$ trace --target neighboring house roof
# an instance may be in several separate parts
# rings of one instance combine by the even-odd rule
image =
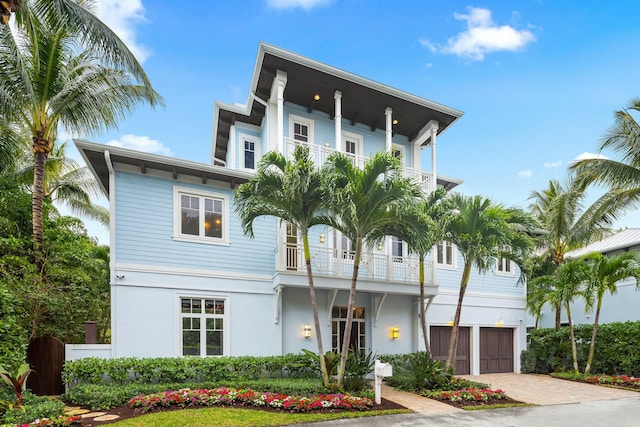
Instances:
[[[216,102],[214,108],[212,152],[212,163],[225,163],[230,129],[236,120],[259,126],[265,115],[267,102],[271,95],[272,85],[278,69],[287,73],[287,81],[284,96],[285,102],[289,102],[307,107],[309,111],[316,110],[326,113],[331,119],[334,115],[334,93],[338,90],[342,92],[342,118],[350,121],[352,125],[359,123],[369,126],[372,131],[385,128],[385,108],[392,108],[394,117],[400,121],[394,127],[394,133],[406,136],[410,141],[415,139],[423,128],[433,119],[439,123],[438,135],[464,114],[460,111],[362,77],[277,47],[262,42],[259,47],[248,99],[245,105],[241,106]],[[314,101],[314,94],[320,94],[320,100]]]
[[[228,182],[232,188],[241,183],[248,181],[253,174],[249,172],[218,166],[177,159],[108,145],[94,143],[79,139],[74,139],[75,144],[86,163],[98,180],[105,194],[109,195],[109,170],[114,163],[131,165],[140,169],[141,173],[145,173],[148,168],[172,173],[175,180],[179,175],[196,177],[205,183],[209,180],[214,180]]]
[[[579,249],[567,252],[565,256],[569,258],[576,258],[593,252],[597,252],[605,254],[615,251],[632,248],[637,246],[640,247],[640,228],[629,228],[621,231],[606,238]]]

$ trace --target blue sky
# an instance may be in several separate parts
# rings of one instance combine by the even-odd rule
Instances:
[[[463,111],[465,115],[438,139],[438,172],[465,180],[459,190],[467,194],[482,194],[507,205],[527,206],[530,190],[543,190],[550,179],[565,179],[567,163],[586,153],[597,153],[602,134],[613,122],[613,111],[622,109],[631,98],[639,96],[640,56],[635,53],[640,34],[638,1],[502,0],[479,1],[265,0],[227,1],[99,0],[97,12],[127,43],[142,62],[156,90],[166,99],[166,109],[139,108],[116,130],[87,139],[200,162],[209,160],[214,100],[245,103],[260,40]],[[620,221],[619,226],[640,227],[640,216],[636,211]],[[88,223],[89,231],[106,244],[106,231]]]

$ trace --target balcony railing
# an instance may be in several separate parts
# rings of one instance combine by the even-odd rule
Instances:
[[[419,260],[414,257],[400,257],[382,254],[363,253],[361,260],[358,277],[362,279],[366,279],[392,282],[419,283]],[[353,252],[324,247],[312,246],[310,248],[312,271],[314,275],[351,278],[353,273]],[[302,244],[289,244],[280,245],[278,252],[280,256],[277,263],[279,271],[306,273],[306,268]],[[425,262],[425,282],[432,282],[432,262]]]
[[[318,145],[300,141],[288,138],[284,138],[284,153],[287,158],[292,158],[295,148],[300,145],[307,146],[310,152],[310,156],[316,165],[321,166],[325,163],[328,157],[337,150],[331,148],[328,144],[322,145]],[[403,167],[403,172],[406,177],[412,178],[418,182],[424,192],[429,193],[431,189],[432,174],[408,167]],[[348,153],[343,153],[351,159],[353,165],[362,168],[368,159],[367,157]]]

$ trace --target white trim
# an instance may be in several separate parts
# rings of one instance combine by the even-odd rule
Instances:
[[[238,162],[237,167],[238,169],[253,172],[257,169],[257,165],[262,155],[261,150],[261,137],[252,135],[240,132],[238,135],[236,146],[238,154],[237,156]],[[244,164],[245,156],[245,150],[244,143],[246,142],[250,142],[254,144],[254,168],[246,168]]]
[[[223,355],[215,355],[207,356],[202,354],[203,350],[206,354],[206,345],[202,346],[200,357],[226,357],[231,355],[230,342],[231,329],[230,320],[230,295],[199,292],[193,293],[189,293],[175,292],[176,315],[176,353],[177,357],[184,357],[182,349],[182,325],[181,298],[204,299],[211,299],[224,300],[224,314],[219,318],[223,319]],[[201,333],[206,333],[206,322],[201,322]],[[199,313],[204,316],[204,306],[202,306],[203,313]]]
[[[112,333],[111,340],[111,357],[115,357],[116,345],[115,333],[116,329],[116,291],[115,287],[116,283],[115,267],[116,261],[116,246],[115,242],[116,226],[116,203],[115,193],[116,195],[115,171],[111,159],[109,150],[105,150],[104,155],[109,173],[109,192],[108,192],[110,212],[109,222],[110,240],[110,295],[111,329]],[[85,159],[86,164],[92,164]]]
[[[496,261],[495,274],[496,276],[509,277],[514,277],[515,275],[515,270],[516,264],[512,261],[509,259],[501,257],[497,258],[496,257]],[[500,265],[501,261],[504,261],[509,264],[509,271],[501,270],[500,269]]]
[[[217,245],[229,245],[229,223],[230,219],[229,208],[229,196],[225,194],[206,191],[186,187],[174,186],[173,187],[173,218],[174,222],[173,233],[173,240],[178,241],[184,241]],[[223,203],[222,210],[222,238],[217,238],[204,236],[204,203],[202,203],[200,208],[201,220],[199,234],[198,236],[186,235],[181,233],[181,195],[185,194],[194,197],[216,199],[221,199]]]
[[[236,147],[237,143],[236,132],[236,128],[234,124],[230,125],[228,145],[229,149],[227,151],[226,163],[228,167],[234,168],[238,168],[237,164],[236,155],[236,150],[232,147]]]
[[[407,164],[406,147],[403,145],[395,143],[392,143],[392,154],[395,149],[396,149],[400,152],[400,156],[399,161],[400,159],[401,164],[406,166]]]
[[[314,120],[309,118],[300,116],[293,114],[289,114],[289,129],[288,138],[294,141],[294,123],[299,123],[308,127],[308,141],[305,143],[309,145],[314,145]]]
[[[519,296],[513,295],[503,294],[489,293],[469,292],[465,292],[465,301],[464,306],[493,307],[495,306],[468,304],[468,300],[467,297],[472,298],[488,298],[493,300],[497,299],[512,300],[517,300],[526,301],[526,295]],[[443,289],[441,286],[438,291],[438,295],[444,295],[459,296],[459,290],[451,290]],[[440,305],[457,305],[457,300],[451,304],[443,303],[441,299],[433,304]]]
[[[452,270],[457,270],[457,249],[456,245],[451,242],[444,240],[440,242],[438,242],[434,248],[434,252],[433,257],[435,260],[436,268],[440,268]],[[438,246],[445,243],[451,244],[451,264],[447,263],[442,263],[438,262]],[[446,253],[445,246],[443,245],[443,260],[446,261]]]
[[[156,266],[151,265],[119,263],[114,265],[116,270],[123,270],[133,272],[149,273],[168,274],[173,274],[183,276],[190,276],[211,278],[232,279],[251,281],[272,281],[272,275],[262,275],[246,273],[223,272],[199,269]]]

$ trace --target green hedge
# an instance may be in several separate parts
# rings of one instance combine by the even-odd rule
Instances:
[[[640,376],[640,321],[634,322],[618,322],[599,325],[596,341],[594,358],[591,372],[600,374]],[[546,373],[573,370],[572,365],[571,347],[568,328],[564,327],[559,331],[550,328],[533,330],[529,333],[528,349],[521,354],[521,372],[536,373]],[[575,331],[579,369],[584,370],[588,354],[592,331],[592,325],[584,324],[575,326]]]
[[[109,408],[126,404],[132,397],[142,394],[148,394],[171,390],[178,390],[184,388],[199,388],[203,389],[224,386],[238,388],[249,388],[260,391],[302,396],[311,396],[327,392],[319,378],[310,379],[271,379],[236,382],[223,382],[185,383],[186,382],[155,384],[129,383],[124,385],[108,384],[100,384],[96,385],[88,384],[81,384],[70,388],[64,396],[65,401],[77,405],[89,406],[94,410],[104,410]]]
[[[201,358],[197,357],[175,358],[125,358],[109,359],[87,358],[66,362],[64,366],[63,379],[68,387],[85,384],[89,385],[112,384],[124,385],[131,384],[159,384],[240,382],[251,380],[273,378],[302,378],[315,377],[310,360],[302,354],[289,354],[284,356],[256,357],[245,356],[239,357]]]

